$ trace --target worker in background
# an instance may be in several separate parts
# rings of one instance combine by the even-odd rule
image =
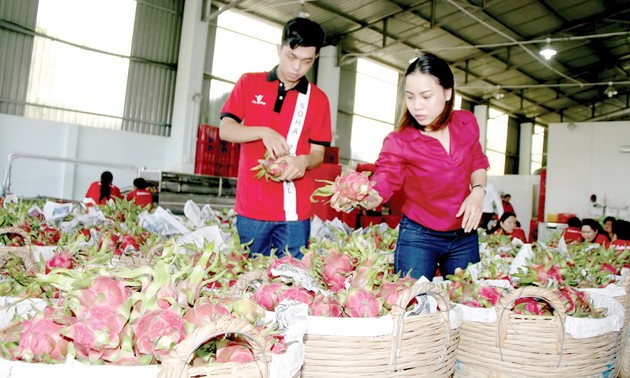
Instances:
[[[511,195],[509,194],[504,194],[502,199],[502,203],[503,211],[505,212],[509,212],[515,214],[514,208],[510,202],[511,198]]]
[[[568,227],[562,231],[561,236],[567,244],[574,242],[582,243],[583,239],[581,233],[582,221],[577,217],[572,217],[567,220]]]
[[[520,227],[515,214],[511,212],[504,212],[500,218],[498,224],[495,228],[491,230],[491,234],[496,235],[509,235],[513,241],[513,239],[520,239],[523,243],[527,243],[527,238],[524,232]]]
[[[611,241],[608,235],[597,220],[589,218],[585,218],[582,222],[581,232],[584,242],[589,243],[593,243],[603,245]]]
[[[123,198],[123,197],[119,188],[113,184],[113,177],[112,173],[108,171],[102,172],[100,181],[96,181],[91,184],[86,193],[85,197],[93,200],[96,204],[101,205],[106,204],[109,199]]]
[[[630,222],[625,220],[616,220],[613,225],[613,239],[610,244],[614,246],[617,250],[621,250],[630,249]]]
[[[496,189],[492,183],[488,182],[486,188],[486,193],[484,197],[483,208],[483,212],[481,220],[480,227],[487,231],[495,225],[489,226],[490,223],[495,217],[500,218],[504,212],[500,196]]]
[[[150,205],[149,207],[152,207],[153,201],[153,193],[147,189],[149,185],[147,181],[143,178],[136,178],[133,182],[134,187],[133,191],[127,194],[126,199],[129,201],[133,201],[137,206],[144,207]]]
[[[602,223],[603,223],[603,228],[604,230],[612,240],[613,236],[613,226],[616,220],[615,218],[611,216],[606,216],[608,217],[605,217]]]
[[[320,25],[309,19],[296,17],[290,20],[284,25],[281,43],[278,47],[279,64],[269,72],[247,73],[240,77],[222,109],[219,134],[222,140],[241,144],[235,205],[237,215],[236,226],[241,243],[253,242],[249,247],[252,254],[270,255],[272,249],[277,249],[280,255],[286,249],[295,257],[302,257],[301,248],[307,245],[310,234],[310,218],[312,214],[310,196],[314,190],[308,170],[315,168],[322,163],[326,146],[330,145],[332,139],[330,105],[326,94],[304,77],[313,65],[324,43],[325,35]],[[287,166],[277,181],[257,179],[251,170],[266,155]]]

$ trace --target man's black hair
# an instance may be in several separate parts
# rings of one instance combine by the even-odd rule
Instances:
[[[303,47],[316,47],[316,53],[317,55],[324,44],[325,37],[325,33],[319,24],[307,18],[297,17],[288,21],[283,28],[282,41],[282,45],[287,45],[292,49],[302,46]]]

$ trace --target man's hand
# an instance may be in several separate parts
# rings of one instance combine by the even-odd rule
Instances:
[[[283,175],[278,178],[281,181],[289,181],[303,177],[307,169],[309,164],[308,157],[305,155],[294,156],[284,156],[278,159],[278,161],[286,161],[287,167]]]
[[[289,147],[286,138],[274,130],[266,127],[261,129],[261,139],[263,143],[270,158],[274,160],[279,158],[288,155],[289,151]]]

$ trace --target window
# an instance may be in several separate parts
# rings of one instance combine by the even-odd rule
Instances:
[[[358,59],[357,64],[357,70],[351,138],[351,159],[366,162],[374,162],[377,158],[382,146],[383,139],[394,129],[398,81],[398,73],[395,71],[364,59]]]
[[[37,35],[34,38],[25,116],[52,121],[82,124],[91,126],[118,129],[122,126],[129,65],[136,7],[136,1],[120,0],[39,0],[36,31],[53,39]],[[63,43],[54,39],[68,42]]]
[[[532,137],[531,154],[531,162],[530,173],[534,174],[537,170],[541,169],[543,165],[544,147],[545,132],[545,128],[537,125],[534,125],[534,133]]]
[[[490,175],[503,175],[505,172],[506,148],[508,125],[508,115],[493,108],[489,108],[489,114],[486,133],[486,154],[489,160],[490,166],[488,173]]]
[[[231,11],[226,11],[219,16],[217,26],[213,58],[212,77],[210,81],[208,120],[210,124],[218,125],[220,112],[222,107],[233,88],[235,83],[243,73],[268,71],[278,64],[277,45],[281,42],[282,28],[270,25],[253,18]]]

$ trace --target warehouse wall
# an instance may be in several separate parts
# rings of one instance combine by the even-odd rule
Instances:
[[[610,215],[628,216],[627,213],[618,213],[620,209],[630,205],[630,176],[628,168],[630,164],[630,153],[620,153],[620,146],[630,146],[630,122],[574,123],[549,124],[546,195],[545,214],[565,212],[575,213],[582,217],[590,215],[589,196],[596,193],[600,204],[605,200]]]
[[[14,161],[11,168],[11,191],[23,197],[49,196],[56,198],[78,200],[82,199],[91,181],[100,179],[100,173],[104,170],[110,170],[114,176],[114,183],[123,189],[131,187],[136,174],[135,169],[115,167],[110,164],[121,164],[150,169],[164,169],[165,162],[164,155],[169,138],[128,132],[94,128],[36,120],[12,115],[0,114],[0,177],[4,183],[9,155],[15,153],[25,153],[90,161],[103,162],[103,166],[97,166],[19,158]]]

